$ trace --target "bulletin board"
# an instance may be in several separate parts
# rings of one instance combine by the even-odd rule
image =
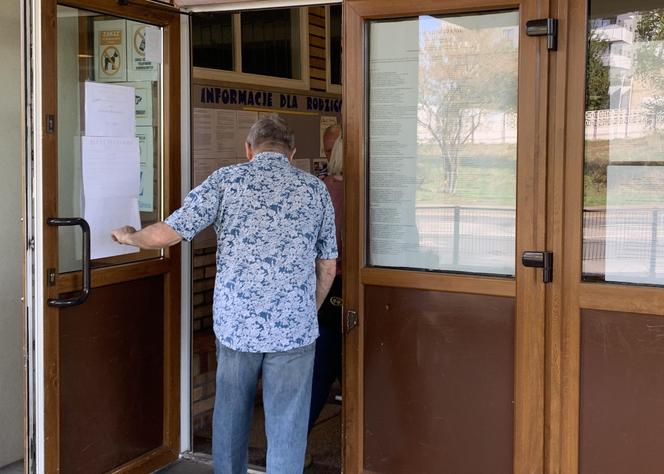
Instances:
[[[285,120],[295,135],[297,152],[293,161],[293,165],[307,172],[317,175],[325,171],[325,161],[322,143],[322,134],[327,127],[335,123],[341,123],[341,113],[342,101],[339,95],[320,93],[306,93],[265,88],[253,88],[213,82],[195,82],[192,87],[192,187],[197,186],[216,170],[223,167],[246,162],[244,146],[249,129],[262,115],[276,113]],[[207,229],[194,240],[194,248],[212,247],[216,245],[215,235],[211,229]]]

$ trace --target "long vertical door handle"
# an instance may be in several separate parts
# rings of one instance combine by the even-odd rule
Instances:
[[[73,218],[47,218],[47,224],[51,226],[63,227],[64,226],[78,226],[82,229],[83,241],[82,257],[83,269],[83,289],[75,295],[69,298],[58,299],[54,298],[48,298],[47,305],[55,307],[69,307],[79,305],[85,302],[90,294],[91,288],[90,240],[90,227],[88,223],[85,219],[78,217]]]

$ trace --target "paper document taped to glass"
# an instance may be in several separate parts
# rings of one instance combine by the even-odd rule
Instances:
[[[82,164],[84,217],[91,226],[91,258],[95,259],[139,252],[138,248],[119,244],[112,240],[111,233],[113,229],[127,225],[140,229],[139,203],[140,163],[139,140],[135,137],[82,137]]]

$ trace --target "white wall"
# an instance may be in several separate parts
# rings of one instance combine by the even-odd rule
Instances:
[[[20,222],[21,203],[20,174],[20,129],[21,125],[20,110],[20,19],[19,0],[3,0],[0,12],[0,56],[2,63],[0,70],[0,177],[0,467],[23,458],[22,349],[21,283],[22,247],[22,238]]]

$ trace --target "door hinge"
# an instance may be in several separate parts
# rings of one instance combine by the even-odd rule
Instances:
[[[522,264],[527,267],[543,268],[543,283],[549,283],[553,281],[553,253],[549,251],[524,251],[522,255]]]
[[[345,328],[345,332],[348,333],[358,325],[358,319],[357,312],[355,311],[350,310],[346,312]]]
[[[55,286],[56,282],[56,271],[54,268],[51,268],[47,269],[47,285],[50,287]]]
[[[47,114],[46,117],[46,132],[51,134],[55,132],[55,115],[51,114]]]
[[[529,36],[547,36],[547,46],[548,50],[557,50],[558,28],[558,20],[553,18],[545,18],[543,19],[529,20],[526,24],[526,34]]]

